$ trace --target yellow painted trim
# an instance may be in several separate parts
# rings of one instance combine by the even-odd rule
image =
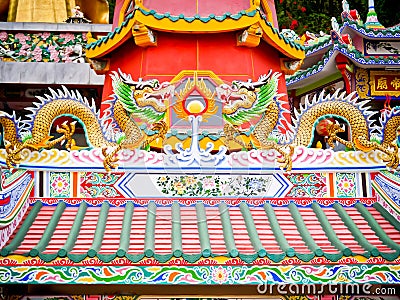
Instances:
[[[376,86],[375,85],[375,77],[378,76],[386,76],[384,75],[398,76],[398,72],[388,71],[370,71],[370,79],[369,83],[371,88],[371,96],[383,96],[390,95],[395,97],[399,97],[400,95],[400,90],[394,90],[378,91]]]
[[[171,83],[175,83],[180,81],[181,80],[186,77],[208,77],[215,81],[215,83],[219,85],[224,83],[213,71],[207,70],[183,70],[175,76],[171,81]]]
[[[260,25],[263,31],[263,34],[262,39],[272,46],[281,50],[281,52],[290,58],[300,60],[305,58],[305,51],[291,46],[286,43],[283,38],[280,38],[278,34],[275,33],[271,27],[267,25],[264,21],[261,21],[259,25]]]
[[[223,83],[223,82],[214,72],[207,70],[183,70],[175,76],[170,82],[173,84],[178,82],[187,77],[193,78],[204,77],[208,77],[214,81],[215,83],[219,85]],[[189,143],[185,146],[190,146],[189,139],[188,139],[184,141],[179,140],[175,137],[170,137],[166,143],[171,143],[171,146],[175,147],[175,144],[179,142],[182,143]],[[168,124],[172,124],[171,115],[171,110],[167,110],[166,117]],[[155,141],[150,145],[157,148],[162,148],[162,144],[160,144],[160,142]],[[215,149],[218,150],[218,148]]]
[[[271,8],[266,0],[261,0],[261,2],[260,6],[262,6],[263,7],[265,12],[266,12],[267,20],[272,24],[274,23],[273,18],[273,14]],[[274,25],[275,27],[275,24]]]
[[[227,18],[223,21],[218,21],[213,19],[205,23],[200,20],[195,20],[191,22],[187,22],[185,19],[180,19],[174,22],[168,18],[164,18],[159,20],[151,15],[145,16],[139,9],[135,13],[135,19],[140,22],[153,29],[160,31],[183,33],[193,32],[196,33],[223,32],[236,31],[234,30],[243,29],[249,27],[254,24],[259,20],[259,13],[252,17],[247,16],[243,16],[238,20]]]
[[[123,4],[119,13],[118,26],[120,26],[124,20],[125,18],[125,12],[132,0],[125,0]]]
[[[92,58],[104,56],[131,36],[130,32],[133,25],[138,22],[152,29],[159,31],[183,33],[206,33],[239,31],[248,28],[253,25],[261,26],[263,32],[262,39],[290,58],[297,59],[303,59],[305,56],[305,52],[289,45],[273,31],[271,27],[267,25],[258,12],[253,17],[243,16],[238,20],[234,20],[228,18],[221,22],[213,19],[205,23],[200,20],[195,20],[190,23],[183,19],[174,22],[167,18],[159,20],[151,15],[145,16],[140,10],[136,10],[135,15],[121,31],[120,33],[115,35],[112,39],[108,39],[105,43],[93,49],[88,49],[86,54],[88,58]]]

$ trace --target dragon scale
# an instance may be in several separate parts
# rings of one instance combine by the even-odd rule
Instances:
[[[392,145],[393,141],[395,141],[397,137],[397,130],[400,126],[400,115],[396,115],[389,118],[389,119],[386,123],[384,129],[384,133],[382,143],[383,146],[387,146]]]
[[[12,121],[11,116],[6,115],[2,115],[1,117],[0,115],[0,124],[2,125],[3,129],[3,137],[4,141],[6,141],[12,144],[16,144],[20,141],[18,141],[17,131],[17,127],[13,120]]]
[[[123,148],[134,148],[139,146],[145,136],[137,125],[128,115],[126,111],[120,101],[116,101],[114,108],[114,117],[116,122],[126,136],[126,138],[123,144]]]
[[[297,146],[304,146],[308,147],[312,141],[315,122],[322,117],[329,115],[334,115],[347,120],[350,126],[352,139],[353,141],[359,137],[363,137],[369,139],[368,124],[363,114],[355,105],[341,101],[330,101],[316,104],[311,107],[302,114],[295,137],[292,143]]]
[[[255,127],[252,134],[259,141],[261,145],[266,145],[270,143],[268,139],[268,137],[278,122],[279,113],[279,109],[278,104],[274,101],[272,101],[268,106],[260,120]]]
[[[109,141],[104,138],[100,124],[96,116],[88,107],[77,101],[69,99],[60,99],[45,104],[36,114],[32,130],[32,138],[29,143],[38,143],[46,139],[50,130],[50,126],[57,117],[64,115],[69,115],[79,119],[82,122],[86,129],[88,139],[92,146],[96,147],[115,146],[115,144]]]

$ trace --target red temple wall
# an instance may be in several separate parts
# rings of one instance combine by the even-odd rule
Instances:
[[[157,32],[157,46],[144,48],[136,46],[132,39],[128,41],[112,53],[110,70],[106,76],[105,86],[103,92],[103,100],[107,99],[112,93],[111,81],[109,76],[109,72],[120,70],[125,73],[131,74],[133,79],[141,78],[145,80],[156,78],[161,82],[170,81],[183,70],[208,70],[212,71],[223,80],[230,82],[234,80],[240,80],[247,81],[248,79],[257,80],[260,75],[267,73],[271,69],[275,72],[281,72],[279,52],[262,40],[257,48],[240,47],[236,46],[236,33],[232,32],[226,33],[204,34],[178,34],[162,32]],[[279,93],[287,94],[285,81],[282,74],[279,87]]]
[[[183,70],[211,70],[222,79],[227,81],[238,80],[246,81],[250,78],[256,80],[261,74],[265,74],[271,69],[275,71],[280,71],[279,52],[262,41],[257,48],[240,47],[236,46],[236,33],[225,33],[201,35],[176,34],[159,32],[157,35],[158,39],[158,46],[154,47],[143,48],[136,46],[131,39],[112,53],[110,69],[109,73],[120,68],[123,72],[132,74],[132,78],[152,79],[156,78],[162,81],[169,81]],[[106,80],[103,99],[110,95],[110,81]],[[284,84],[285,89],[280,89],[280,92],[287,92]]]

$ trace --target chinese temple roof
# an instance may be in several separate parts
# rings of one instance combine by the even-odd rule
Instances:
[[[112,31],[108,35],[88,43],[87,48],[87,56],[91,58],[101,57],[112,51],[131,37],[134,24],[141,24],[154,30],[181,33],[213,33],[235,31],[248,28],[254,25],[260,26],[263,32],[262,39],[273,46],[285,55],[291,58],[300,59],[304,57],[304,49],[302,45],[283,36],[273,24],[273,22],[263,11],[259,3],[253,4],[247,9],[242,10],[235,13],[227,12],[219,14],[208,14],[204,16],[199,14],[189,15],[182,13],[178,15],[174,15],[168,12],[159,12],[153,9],[146,8],[142,5],[136,5],[132,12],[125,16],[121,24]]]
[[[359,24],[355,21],[346,18],[341,28],[341,32],[346,33],[352,33],[357,34],[369,39],[379,39],[383,38],[388,39],[400,39],[400,25],[396,25],[392,27],[377,30],[371,29]],[[331,49],[333,44],[330,35],[325,35],[316,39],[310,43],[304,46],[306,56],[314,54],[314,53],[323,49]]]
[[[372,184],[377,192],[376,196],[355,198],[295,197],[262,198],[256,197],[200,197],[117,198],[92,197],[80,198],[28,197],[34,180],[28,172],[19,171],[4,181],[3,206],[6,210],[14,205],[15,201],[22,202],[16,206],[21,208],[16,217],[0,229],[0,274],[11,283],[59,283],[168,284],[256,284],[267,281],[271,283],[306,282],[322,284],[327,282],[346,283],[394,283],[400,281],[400,222],[398,192],[399,174],[384,171],[376,174]]]
[[[374,0],[369,0],[369,10],[366,22],[362,22],[358,13],[356,10],[350,10],[347,1],[343,1],[343,11],[341,15],[342,23],[340,26],[335,18],[332,18],[332,30],[330,34],[317,35],[307,32],[305,36],[306,40],[304,44],[306,57],[300,70],[290,76],[286,80],[289,89],[298,89],[317,82],[323,84],[341,77],[335,60],[339,55],[361,68],[383,68],[387,66],[399,66],[400,62],[397,52],[392,52],[385,54],[368,53],[367,48],[368,40],[376,48],[379,43],[395,41],[396,43],[400,38],[400,25],[386,28],[379,23],[377,15],[374,8]]]
[[[342,54],[355,64],[355,65],[363,67],[367,66],[370,68],[381,68],[386,65],[396,66],[400,66],[400,57],[396,56],[364,56],[361,52],[356,49],[349,49],[347,45],[335,44],[329,46],[330,50],[323,55],[322,59],[312,66],[304,70],[300,70],[286,80],[288,87],[292,88],[296,88],[296,83],[306,79],[306,80],[315,81],[313,75],[323,76],[328,76],[338,72],[336,68],[335,58],[338,54]]]
[[[398,25],[390,28],[370,28],[355,21],[348,18],[344,18],[344,24],[336,31],[332,31],[330,36],[327,35],[316,38],[305,45],[305,53],[306,57],[302,69],[286,79],[289,89],[296,88],[309,82],[315,82],[316,76],[320,79],[332,76],[336,73],[339,74],[336,65],[335,58],[339,53],[349,59],[353,64],[360,67],[377,68],[381,68],[387,66],[399,66],[400,60],[399,55],[367,55],[352,45],[352,41],[344,41],[342,37],[348,35],[354,39],[355,34],[366,40],[400,40],[400,28]]]
[[[60,201],[57,205],[50,205],[38,201],[31,205],[21,224],[1,251],[2,256],[12,258],[16,255],[37,258],[46,263],[65,258],[72,264],[96,257],[100,264],[112,262],[114,259],[123,258],[132,263],[138,263],[147,258],[153,258],[156,263],[168,263],[172,259],[179,259],[188,264],[199,263],[206,258],[226,263],[230,258],[236,258],[245,263],[257,263],[257,259],[267,258],[273,263],[283,263],[290,258],[296,258],[299,264],[322,258],[325,263],[334,263],[350,257],[361,262],[371,257],[381,256],[385,261],[392,262],[400,258],[400,223],[394,218],[378,203],[368,198],[359,200],[345,199],[300,199],[296,202],[282,200],[283,205],[277,205],[278,201],[251,200],[246,203],[239,200],[227,200],[229,205],[222,201],[217,205],[205,205],[193,198],[192,204],[175,201],[172,205],[162,205],[156,200],[140,205],[135,201],[124,200],[120,203],[116,200],[105,201],[94,206],[83,201],[73,206]]]

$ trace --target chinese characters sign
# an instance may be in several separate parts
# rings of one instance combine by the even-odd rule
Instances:
[[[388,94],[395,96],[400,96],[400,73],[394,72],[375,72],[371,71],[371,82],[370,80],[371,88],[371,95],[380,96],[384,96]]]

